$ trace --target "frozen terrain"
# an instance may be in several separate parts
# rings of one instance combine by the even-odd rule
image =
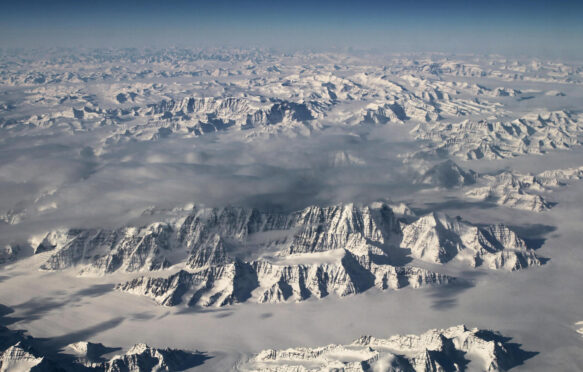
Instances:
[[[303,371],[332,369],[418,371],[464,370],[569,371],[583,369],[582,307],[583,133],[583,63],[480,55],[286,52],[254,49],[56,50],[0,52],[0,327],[0,370],[46,369],[122,371],[179,370]]]
[[[50,341],[36,339],[32,337],[23,335],[21,331],[12,331],[2,326],[0,333],[2,340],[0,347],[0,371],[105,371],[109,372],[118,371],[173,371],[189,369],[201,364],[207,359],[204,353],[169,349],[156,349],[144,344],[136,344],[125,353],[119,354],[120,348],[107,347],[102,344],[80,341],[60,348]]]
[[[281,350],[270,349],[261,351],[247,362],[239,366],[240,370],[277,371],[325,371],[334,369],[354,371],[380,370],[385,371],[426,371],[463,370],[504,371],[516,366],[533,355],[517,348],[516,344],[510,344],[507,339],[493,332],[467,328],[462,325],[445,329],[428,331],[420,335],[397,335],[386,339],[369,336],[363,336],[347,345],[331,345],[315,348],[300,348]]]

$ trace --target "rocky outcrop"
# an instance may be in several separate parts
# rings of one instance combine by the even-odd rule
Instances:
[[[313,348],[299,347],[282,350],[270,349],[264,350],[239,364],[237,370],[270,372],[293,371],[298,372],[339,370],[350,371],[370,371],[374,370],[431,372],[464,370],[469,367],[473,370],[490,371],[505,371],[519,364],[533,355],[520,349],[518,345],[509,343],[507,339],[494,332],[467,328],[461,325],[449,328],[430,330],[420,335],[398,335],[387,338],[377,338],[370,336],[364,336],[347,345],[331,345]]]

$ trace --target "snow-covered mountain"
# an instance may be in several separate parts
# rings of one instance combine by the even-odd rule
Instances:
[[[538,266],[542,263],[532,249],[527,248],[526,243],[507,227],[503,225],[493,225],[482,227],[475,226],[456,218],[452,218],[439,213],[431,213],[404,227],[401,247],[410,249],[412,256],[428,262],[443,263],[454,259],[468,263],[471,267],[484,266],[492,269],[517,270],[532,266]]]
[[[432,329],[420,335],[398,335],[387,338],[378,338],[370,336],[363,336],[346,345],[330,345],[312,348],[302,347],[280,350],[270,349],[264,350],[238,365],[239,371],[306,371],[328,371],[333,370],[356,371],[407,371],[430,372],[462,370],[505,371],[519,364],[531,356],[495,332],[475,328],[469,329],[462,325],[444,329]]]
[[[75,370],[180,370],[197,358],[166,347],[210,350],[207,370],[228,370],[236,359],[276,345],[317,345],[329,334],[335,341],[373,329],[390,333],[394,322],[440,327],[451,319],[503,330],[542,354],[524,367],[529,370],[577,369],[583,362],[573,345],[581,270],[580,233],[580,185],[561,186],[583,177],[580,160],[583,64],[576,60],[435,53],[370,53],[363,50],[285,51],[258,49],[82,49],[0,50],[0,297],[12,311],[0,306],[0,324],[41,336],[40,340],[0,335],[0,369]],[[522,354],[505,338],[483,331],[456,327],[415,336],[398,336],[384,340],[365,337],[350,345],[262,352],[238,366],[248,370],[505,370],[517,364]],[[120,350],[104,347],[119,338]],[[538,322],[552,313],[552,322]]]
[[[540,212],[552,208],[552,203],[546,200],[546,194],[552,192],[554,188],[564,185],[568,181],[583,179],[583,167],[544,171],[536,175],[516,173],[509,171],[503,171],[495,175],[481,175],[479,184],[483,185],[467,191],[465,195],[470,198],[485,201],[494,201],[496,204],[512,208]]]
[[[497,255],[500,265],[488,264],[493,268],[516,269],[538,264],[536,257],[512,231],[503,226],[492,226],[481,228],[438,214],[427,215],[410,224],[399,222],[389,205],[380,202],[367,205],[343,204],[327,207],[314,206],[289,214],[265,213],[256,209],[234,208],[194,208],[186,217],[139,227],[123,227],[115,230],[85,229],[57,230],[31,240],[35,252],[51,251],[51,255],[40,269],[53,271],[74,268],[84,274],[104,274],[116,272],[132,272],[161,270],[183,262],[190,271],[212,266],[233,265],[236,257],[243,257],[252,245],[255,258],[268,254],[262,259],[279,263],[289,259],[315,256],[342,258],[347,255],[356,257],[364,266],[374,263],[375,257],[383,257],[384,262],[391,262],[391,249],[411,249],[413,257],[425,258],[435,255],[431,261],[446,262],[458,254],[465,257],[471,251],[474,258],[473,266],[477,266],[490,255]],[[530,259],[514,268],[500,263],[520,254]],[[424,247],[429,247],[432,253],[428,253]]]
[[[116,355],[97,368],[97,370],[101,369],[107,372],[128,371],[136,372],[149,371],[176,371],[183,370],[194,367],[198,364],[201,357],[185,351],[166,348],[167,349],[159,349],[150,347],[145,344],[141,343],[135,345],[124,354]]]
[[[390,249],[392,240],[399,240],[399,225],[390,207],[382,202],[369,205],[344,204],[328,207],[311,207],[289,214],[263,213],[257,210],[231,207],[219,209],[195,208],[188,216],[172,222],[156,223],[143,227],[126,227],[116,230],[75,230],[52,232],[38,239],[37,252],[53,247],[54,251],[42,266],[43,270],[60,270],[74,268],[84,275],[120,272],[149,272],[166,269],[173,265],[184,268],[179,272],[166,277],[154,278],[150,275],[119,285],[118,289],[128,292],[152,297],[159,303],[171,306],[183,302],[189,305],[222,306],[251,299],[258,302],[302,301],[310,297],[320,298],[332,294],[343,296],[362,292],[372,287],[383,289],[396,289],[406,286],[417,287],[428,284],[444,284],[451,280],[449,277],[414,267],[398,267],[391,265]],[[249,250],[249,245],[253,246],[255,259],[249,257],[245,260],[237,258]]]
[[[427,142],[427,148],[420,153],[439,154],[448,154],[465,159],[500,159],[514,157],[523,154],[540,154],[557,149],[568,149],[573,146],[581,144],[580,134],[581,128],[580,115],[564,111],[533,113],[508,122],[484,120],[478,121],[466,120],[445,125],[441,123],[435,124],[419,124],[411,132],[414,137],[421,141]]]
[[[104,345],[83,341],[68,345],[60,352],[56,352],[47,347],[37,339],[24,335],[20,332],[1,327],[0,334],[4,338],[0,343],[0,370],[10,372],[39,371],[43,372],[64,371],[82,371],[117,372],[125,371],[136,372],[163,371],[174,371],[187,370],[203,363],[208,357],[203,353],[166,348],[162,349],[154,348],[142,343],[136,344],[124,353],[119,353],[108,358],[103,356],[119,349],[105,347]]]
[[[0,355],[0,370],[5,371],[29,371],[34,370],[45,371],[49,371],[50,369],[42,356],[37,356],[31,352],[28,348],[18,341],[17,343],[2,351]]]
[[[483,266],[493,269],[516,270],[542,264],[539,258],[514,232],[502,225],[480,227],[440,214],[428,214],[409,224],[398,220],[388,204],[378,202],[369,205],[341,204],[328,207],[313,206],[290,214],[267,213],[254,209],[228,207],[220,209],[195,208],[185,217],[166,222],[158,222],[142,227],[125,227],[115,230],[83,230],[55,231],[36,239],[35,251],[54,250],[40,269],[53,271],[73,268],[83,275],[106,274],[116,272],[145,272],[149,274],[116,286],[121,291],[150,297],[162,305],[172,306],[183,303],[189,306],[223,306],[248,300],[261,303],[270,302],[302,301],[311,298],[320,298],[333,294],[341,297],[362,292],[374,287],[384,290],[446,284],[453,278],[416,267],[404,266],[392,256],[407,254],[424,261],[442,264],[454,259],[466,262],[472,267]],[[179,267],[179,272],[166,273],[165,269]],[[161,271],[160,277],[151,276],[153,271]]]
[[[9,244],[0,249],[0,264],[3,264],[15,261],[21,248],[17,245],[11,244]]]
[[[0,116],[0,126],[8,131],[53,129],[68,134],[109,130],[95,150],[99,154],[108,152],[109,146],[134,141],[156,141],[171,137],[193,137],[215,132],[242,131],[242,137],[252,137],[257,134],[309,134],[331,126],[406,123],[420,124],[410,132],[417,139],[431,142],[430,151],[447,153],[465,158],[499,158],[569,147],[580,143],[574,133],[578,127],[579,115],[564,110],[536,112],[508,121],[499,119],[510,116],[499,101],[503,99],[531,99],[529,92],[507,86],[487,86],[483,84],[444,80],[439,76],[495,78],[504,81],[523,81],[528,80],[573,82],[580,78],[576,67],[546,63],[535,69],[518,67],[511,61],[498,61],[494,66],[436,56],[416,59],[393,58],[388,65],[344,65],[333,60],[338,56],[318,54],[276,55],[263,51],[264,57],[246,61],[213,55],[202,52],[193,55],[187,51],[165,51],[155,57],[139,55],[130,58],[124,53],[111,51],[109,62],[92,54],[84,56],[83,69],[78,63],[68,62],[68,73],[54,66],[55,61],[40,61],[32,56],[19,62],[23,69],[13,68],[9,57],[2,56],[10,67],[0,79],[7,86],[21,87],[27,91],[23,101],[2,103],[1,109],[9,113],[8,117]],[[153,59],[163,58],[166,63],[148,64],[148,70],[143,65]],[[19,114],[23,104],[34,108],[32,115],[28,109]],[[188,58],[188,66],[179,58]]]
[[[52,231],[45,236],[33,239],[36,251],[44,251],[53,246],[54,252],[40,268],[47,270],[61,270],[72,267],[78,267],[87,272],[110,273],[117,271],[133,272],[159,270],[185,260],[188,267],[192,269],[231,262],[234,257],[228,257],[227,251],[237,252],[245,249],[247,244],[258,244],[258,254],[262,249],[279,252],[280,256],[340,250],[344,249],[360,256],[371,254],[381,255],[385,254],[380,246],[387,243],[391,236],[398,234],[398,224],[390,207],[382,203],[375,203],[369,206],[358,206],[354,204],[345,204],[328,207],[311,207],[289,214],[265,213],[258,210],[232,207],[220,208],[194,208],[185,218],[167,222],[158,222],[142,227],[125,227],[115,230],[93,229],[73,229],[66,231]]]
[[[363,262],[347,251],[334,253],[342,257],[331,263],[291,264],[276,264],[263,260],[248,262],[236,261],[230,264],[209,267],[194,271],[182,270],[172,276],[155,278],[146,276],[118,285],[117,289],[129,293],[147,296],[164,306],[173,306],[183,303],[188,306],[219,307],[247,301],[262,303],[277,303],[291,301],[299,302],[312,298],[322,298],[329,295],[342,297],[363,292],[374,287],[384,290],[393,290],[408,286],[415,288],[424,286],[446,284],[454,279],[445,275],[414,267],[399,267],[371,262]],[[304,257],[316,260],[321,257]]]
[[[423,170],[420,175],[415,181],[415,183],[447,188],[451,188],[459,186],[466,186],[474,184],[476,181],[477,175],[474,171],[470,170],[467,171],[462,168],[453,161],[448,159],[433,166],[426,170]]]

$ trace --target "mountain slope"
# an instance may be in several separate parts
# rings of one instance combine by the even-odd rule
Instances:
[[[420,335],[398,335],[383,339],[370,336],[364,336],[347,345],[329,345],[315,348],[301,347],[282,350],[267,349],[238,364],[238,370],[243,371],[283,372],[292,371],[328,371],[332,370],[353,371],[388,371],[403,372],[407,371],[430,372],[467,370],[496,371],[505,371],[532,357],[533,353],[524,352],[515,344],[509,343],[507,339],[494,332],[476,329],[469,329],[462,325],[444,329],[432,329]]]
[[[471,267],[485,266],[491,269],[517,270],[543,264],[532,249],[527,248],[526,243],[507,227],[503,225],[492,225],[481,227],[472,225],[459,219],[454,219],[439,213],[431,213],[410,224],[403,227],[403,238],[400,247],[410,249],[412,256],[428,262],[439,263],[445,263],[454,259],[468,263]]]

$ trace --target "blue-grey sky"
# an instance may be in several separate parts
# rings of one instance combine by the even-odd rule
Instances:
[[[21,0],[9,2],[4,0],[0,14],[0,47],[78,46],[97,47],[154,47],[175,46],[198,47],[212,46],[243,47],[255,46],[293,48],[317,48],[340,47],[373,48],[394,52],[405,51],[489,52],[565,57],[578,57],[583,55],[583,2],[558,0],[554,1],[532,0],[448,1],[365,0],[357,1],[276,1],[214,0],[205,1],[165,0],[94,0],[90,1],[52,0]]]

